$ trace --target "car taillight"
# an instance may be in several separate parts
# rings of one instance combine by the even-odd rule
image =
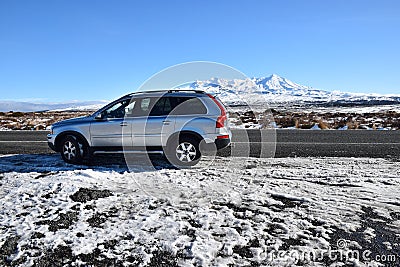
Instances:
[[[217,119],[216,124],[216,128],[223,128],[225,126],[225,122],[227,118],[225,117],[227,116],[219,116]]]
[[[213,96],[209,94],[207,94],[217,105],[221,111],[221,115],[217,118],[216,124],[216,128],[221,128],[225,127],[225,123],[227,119],[227,116],[226,111],[224,107],[220,102],[219,100],[218,100]]]

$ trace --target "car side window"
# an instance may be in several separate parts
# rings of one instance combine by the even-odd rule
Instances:
[[[172,114],[177,115],[188,115],[201,114],[205,114],[207,113],[207,109],[202,102],[198,98],[194,97],[174,97],[174,102],[175,100],[174,106],[174,110],[173,108]]]
[[[157,101],[153,106],[150,113],[150,116],[164,116],[168,115],[171,111],[172,110],[171,99],[168,97],[162,97],[160,98],[154,98],[153,101]]]
[[[132,99],[131,101],[130,99],[130,103],[125,107],[125,116],[129,117],[132,116],[136,103],[136,99]]]
[[[117,113],[111,110],[119,110],[123,106],[124,108],[123,115],[118,113],[122,117],[126,116],[130,117],[151,116],[166,116],[170,114],[177,115],[184,115],[205,114],[207,113],[207,109],[201,101],[201,100],[195,97],[149,97],[145,98],[140,98],[134,99],[126,104],[122,103],[118,103],[114,106],[109,109],[111,114]],[[110,118],[109,116],[106,117]]]
[[[120,118],[124,118],[126,112],[132,104],[129,99],[125,99],[116,103],[107,109],[102,112],[102,114],[103,118],[107,119]]]
[[[151,98],[139,98],[134,101],[136,102],[132,109],[131,113],[128,115],[131,117],[137,117],[144,116],[148,116],[149,113],[151,109],[152,103],[153,102]]]
[[[141,99],[141,106],[140,106],[142,111],[148,111],[149,109],[150,104],[151,100],[150,98],[145,98]]]

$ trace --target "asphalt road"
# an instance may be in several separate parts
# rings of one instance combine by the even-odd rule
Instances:
[[[279,157],[307,157],[311,156],[322,157],[369,157],[400,158],[400,131],[366,131],[362,130],[344,131],[285,130],[269,131],[249,130],[233,130],[233,143],[231,148],[226,148],[218,153],[222,156],[244,156],[248,155],[256,157],[268,157],[272,156]],[[55,153],[47,147],[47,131],[0,131],[0,154],[30,154]]]

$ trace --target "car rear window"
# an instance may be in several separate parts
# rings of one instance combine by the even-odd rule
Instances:
[[[207,113],[207,109],[201,101],[201,100],[195,97],[173,97],[171,99],[173,103],[174,108],[172,112],[172,114],[177,115],[186,115],[201,114],[205,114]]]

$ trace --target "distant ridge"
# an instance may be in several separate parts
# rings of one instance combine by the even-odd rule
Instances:
[[[29,112],[38,111],[61,110],[75,110],[80,111],[91,110],[95,110],[105,105],[109,101],[77,101],[62,103],[33,103],[29,102],[7,101],[0,101],[0,112],[7,112],[11,111],[18,112]]]

